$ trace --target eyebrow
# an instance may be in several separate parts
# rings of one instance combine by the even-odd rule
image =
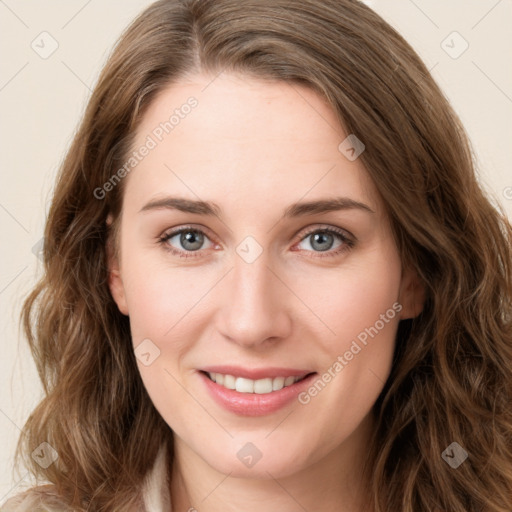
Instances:
[[[319,200],[306,202],[297,202],[292,204],[284,210],[283,218],[289,218],[319,214],[336,211],[356,209],[372,213],[376,212],[365,204],[347,197],[335,197],[337,198]],[[221,212],[221,208],[216,203],[199,200],[193,200],[182,198],[169,196],[164,198],[152,200],[142,207],[139,213],[154,210],[169,209],[181,211],[187,213],[211,216],[220,216]]]

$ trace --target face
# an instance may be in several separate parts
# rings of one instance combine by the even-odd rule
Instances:
[[[129,316],[134,347],[142,380],[157,410],[175,433],[175,441],[219,471],[237,476],[284,476],[320,461],[347,446],[367,422],[371,409],[389,375],[398,321],[418,314],[415,279],[402,268],[381,199],[360,160],[342,142],[347,137],[327,103],[314,92],[301,86],[224,74],[216,78],[201,75],[167,88],[152,102],[139,127],[133,150],[145,154],[125,178],[118,260],[111,258],[110,288],[121,312]]]

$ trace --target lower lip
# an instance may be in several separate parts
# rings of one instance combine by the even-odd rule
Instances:
[[[201,372],[198,372],[200,377],[203,381],[212,397],[217,403],[229,411],[236,414],[244,416],[261,416],[270,414],[284,407],[293,401],[299,393],[309,386],[316,373],[311,374],[302,380],[295,383],[280,390],[265,394],[249,393],[243,393],[228,389],[212,381],[208,376]]]

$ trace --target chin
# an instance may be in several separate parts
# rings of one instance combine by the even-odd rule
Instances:
[[[235,478],[265,479],[282,478],[292,475],[308,464],[303,449],[299,447],[288,446],[285,450],[282,445],[276,446],[271,442],[257,441],[253,443],[246,441],[241,442],[233,440],[231,446],[228,445],[220,452],[198,453],[209,465],[217,471]],[[301,454],[300,460],[297,456],[297,452]]]

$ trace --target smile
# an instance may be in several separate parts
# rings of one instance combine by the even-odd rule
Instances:
[[[293,403],[297,398],[298,394],[310,386],[317,373],[303,370],[294,370],[282,368],[253,369],[228,366],[218,366],[200,369],[197,373],[204,386],[205,390],[216,403],[225,410],[240,416],[262,416],[271,414]]]

